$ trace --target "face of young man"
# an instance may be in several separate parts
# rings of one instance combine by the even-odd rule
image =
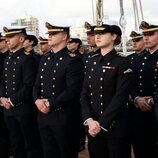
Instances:
[[[48,43],[43,44],[45,43],[41,44],[40,43],[40,48],[41,52],[46,53],[50,50],[50,45],[49,47]]]
[[[22,45],[25,39],[23,35],[17,34],[7,37],[6,41],[7,41],[8,48],[12,50],[16,50],[18,47]]]
[[[117,36],[113,34],[109,33],[105,33],[103,34],[96,34],[95,37],[95,41],[98,48],[103,48],[108,47],[115,44],[114,43],[114,42]]]
[[[51,48],[57,46],[59,46],[61,42],[68,40],[67,39],[67,34],[62,32],[57,32],[59,33],[52,33],[51,35],[51,32],[48,36],[48,43]]]
[[[158,31],[154,31],[156,32],[152,32],[144,33],[143,40],[144,38],[145,47],[149,49],[153,49],[158,47]]]
[[[0,40],[0,51],[4,50],[7,46],[6,40]]]
[[[79,44],[75,42],[69,42],[67,46],[69,50],[73,52],[73,51],[77,50]]]
[[[144,38],[139,38],[141,39],[133,40],[133,48],[134,50],[139,52],[139,51],[143,50],[145,45],[143,39]]]
[[[87,34],[87,41],[89,46],[91,47],[95,47],[96,46],[95,39],[95,35],[93,34]]]

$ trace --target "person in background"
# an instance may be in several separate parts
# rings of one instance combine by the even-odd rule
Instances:
[[[133,50],[136,52],[128,56],[130,58],[131,62],[131,64],[136,63],[134,62],[138,62],[139,65],[139,59],[140,59],[140,61],[143,56],[147,51],[146,51],[144,42],[143,38],[143,34],[135,31],[132,31],[130,35],[132,42]],[[137,59],[138,61],[136,61]]]
[[[9,156],[9,139],[8,132],[4,119],[3,110],[3,106],[1,106],[1,101],[0,103],[0,157],[4,158],[8,158]],[[5,47],[6,41],[5,43],[5,39],[0,33],[0,81],[1,83],[1,79],[3,74],[4,68],[3,64],[5,59],[5,55],[4,57],[3,52],[6,52],[5,49],[6,51]]]
[[[28,52],[32,55],[35,60],[36,65],[36,69],[38,69],[39,64],[40,60],[40,55],[36,52],[34,51],[34,47],[37,46],[38,42],[38,40],[35,35],[29,34],[27,34],[24,42],[23,46],[26,52]]]
[[[95,41],[95,36],[94,31],[95,25],[92,25],[87,22],[85,22],[85,27],[87,35],[87,41],[90,48],[89,52],[88,53],[84,55],[83,61],[85,66],[83,67],[85,67],[85,71],[86,71],[87,65],[92,55],[94,55],[97,49],[97,47]]]
[[[142,30],[144,43],[146,48],[148,51],[143,57],[140,62],[138,66],[134,69],[135,80],[131,94],[134,102],[135,107],[134,110],[134,116],[133,116],[135,121],[133,124],[133,147],[135,155],[136,158],[155,158],[158,156],[157,153],[157,135],[158,131],[157,126],[154,110],[154,105],[153,98],[156,93],[158,86],[157,77],[158,79],[158,62],[157,64],[158,58],[158,25],[152,24],[150,24],[144,21],[142,21],[140,27]]]
[[[39,39],[40,50],[43,56],[47,56],[50,55],[51,51],[50,47],[48,43],[48,39],[44,38],[40,36]]]
[[[7,44],[6,38],[3,36],[2,35],[0,32],[0,53],[2,53],[5,59],[9,54],[9,50]]]
[[[75,54],[81,58],[82,59],[84,55],[85,54],[81,54],[80,51],[80,49],[82,45],[82,42],[79,38],[75,37],[71,37],[68,42],[68,46],[67,44],[68,49],[71,53]]]

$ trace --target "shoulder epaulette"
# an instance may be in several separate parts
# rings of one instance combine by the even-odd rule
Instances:
[[[92,54],[91,58],[95,57],[101,54],[98,53],[93,55]]]
[[[70,57],[75,57],[77,55],[73,53],[68,53]]]
[[[26,55],[30,55],[30,52],[26,51],[24,51],[25,56]]]
[[[116,54],[121,57],[125,57],[127,56],[119,52]]]
[[[34,53],[39,56],[40,54],[37,52]]]

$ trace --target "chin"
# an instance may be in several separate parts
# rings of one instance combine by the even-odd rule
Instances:
[[[99,47],[99,48],[103,46],[104,45],[99,44],[101,43],[96,43],[97,47]]]

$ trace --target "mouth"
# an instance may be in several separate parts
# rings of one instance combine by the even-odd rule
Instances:
[[[102,42],[100,40],[96,40],[97,44],[98,43]]]

